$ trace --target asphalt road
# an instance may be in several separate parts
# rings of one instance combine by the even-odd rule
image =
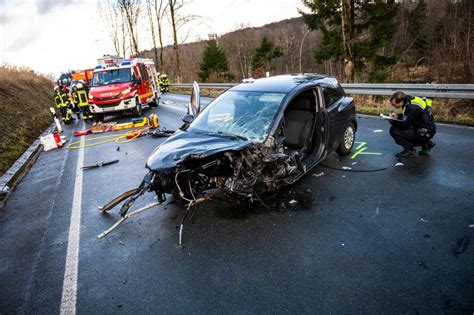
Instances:
[[[199,206],[197,214],[184,230],[184,249],[177,249],[177,229],[184,208],[176,204],[163,205],[132,218],[105,238],[97,241],[97,236],[120,218],[116,210],[108,215],[101,215],[96,208],[119,194],[138,185],[146,172],[144,165],[148,156],[163,139],[141,138],[126,144],[109,143],[80,150],[61,149],[42,153],[0,213],[0,314],[29,313],[52,314],[67,310],[83,314],[138,313],[170,314],[203,313],[456,313],[472,314],[474,310],[474,162],[474,129],[454,126],[439,126],[431,156],[411,159],[398,166],[394,154],[400,150],[388,135],[388,122],[359,115],[357,138],[358,156],[341,159],[334,153],[294,186],[263,198],[269,209],[259,204],[232,204],[213,202]],[[187,97],[165,95],[156,111],[162,126],[172,130],[179,127]],[[76,168],[83,158],[83,165],[119,158],[119,163],[96,169],[80,171]],[[69,135],[83,127],[81,122],[66,128]],[[153,201],[154,196],[148,193],[137,207]],[[468,247],[463,253],[454,254],[462,245],[461,238]],[[288,205],[291,199],[298,201],[294,206]],[[73,239],[79,244],[74,252]]]

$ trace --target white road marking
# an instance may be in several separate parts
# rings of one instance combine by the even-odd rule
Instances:
[[[71,216],[69,231],[68,244],[63,285],[62,297],[60,310],[60,314],[76,314],[77,285],[79,252],[80,236],[80,225],[82,201],[82,187],[83,175],[81,168],[83,167],[84,157],[84,148],[80,148],[79,152],[77,165]],[[83,144],[84,136],[81,136],[81,145]],[[86,128],[83,121],[82,129]]]

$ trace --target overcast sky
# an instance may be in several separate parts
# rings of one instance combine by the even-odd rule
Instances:
[[[104,25],[99,16],[97,8],[97,0],[0,0],[0,63],[5,63],[21,66],[26,66],[43,73],[57,76],[63,71],[70,69],[78,69],[94,67],[97,63],[96,58],[106,54],[113,54],[114,50],[110,40],[107,36]],[[191,3],[186,5],[186,11],[203,17],[203,23],[193,28],[193,35],[187,41],[193,41],[199,38],[206,39],[210,33],[222,34],[236,29],[238,25],[259,26],[272,22],[299,16],[297,8],[304,8],[300,0],[195,0]],[[139,49],[148,49],[152,46],[149,39],[148,24],[143,20],[140,35]],[[164,35],[166,44],[170,44],[172,39],[170,31],[166,29]]]

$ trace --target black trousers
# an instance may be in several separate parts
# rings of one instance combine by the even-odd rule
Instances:
[[[393,126],[390,129],[390,134],[397,144],[401,146],[406,150],[414,150],[414,147],[418,146],[422,146],[429,142],[432,139],[428,137],[423,137],[417,134],[415,130],[411,128],[405,129],[400,129]]]

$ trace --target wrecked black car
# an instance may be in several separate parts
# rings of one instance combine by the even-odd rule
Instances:
[[[128,210],[137,198],[148,191],[157,193],[158,203],[164,202],[169,193],[187,202],[187,211],[194,205],[220,195],[229,195],[251,199],[260,199],[259,194],[278,189],[295,182],[333,151],[343,155],[350,153],[354,143],[357,124],[353,99],[345,95],[344,90],[335,78],[312,74],[278,76],[259,79],[232,87],[220,95],[201,111],[199,99],[199,87],[195,82],[187,115],[183,117],[184,125],[156,148],[145,165],[149,171],[139,187],[123,194],[100,209],[106,212],[127,198],[120,211],[123,219],[131,215]],[[108,230],[98,237],[107,235]],[[181,223],[180,244],[182,228]]]

